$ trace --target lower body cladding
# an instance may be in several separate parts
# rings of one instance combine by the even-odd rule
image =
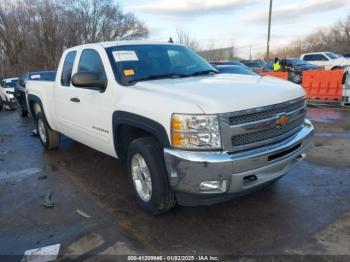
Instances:
[[[209,205],[238,197],[257,190],[265,186],[286,174],[291,167],[297,162],[303,158],[312,141],[313,127],[310,121],[306,120],[302,129],[291,137],[277,143],[250,150],[235,153],[223,152],[206,152],[184,151],[172,149],[164,149],[165,161],[171,187],[176,193],[177,200],[180,205],[188,206],[199,205]]]

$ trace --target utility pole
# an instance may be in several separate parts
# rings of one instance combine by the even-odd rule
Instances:
[[[272,9],[272,1],[274,0],[270,0],[269,8],[269,12],[268,29],[267,46],[266,57],[267,61],[269,58],[269,53],[270,45],[270,41],[271,25]]]
[[[252,58],[252,46],[250,43],[249,48],[249,59],[251,62]]]

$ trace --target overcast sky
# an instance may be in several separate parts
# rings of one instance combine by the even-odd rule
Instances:
[[[268,10],[269,0],[117,0],[126,11],[131,11],[144,21],[150,30],[150,40],[166,40],[171,36],[176,39],[176,27],[184,30],[200,41],[202,48],[214,46],[225,47],[234,44],[237,48],[238,55],[248,56],[250,43],[252,46],[253,54],[261,52],[266,49]],[[273,9],[271,42],[272,48],[283,45],[318,28],[329,26],[350,14],[350,0],[273,0]]]

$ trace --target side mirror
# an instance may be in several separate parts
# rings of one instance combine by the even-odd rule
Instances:
[[[76,87],[89,89],[96,90],[102,92],[104,91],[107,85],[107,80],[100,80],[99,78],[99,74],[94,72],[79,72],[75,74],[74,74],[72,78],[72,84]]]

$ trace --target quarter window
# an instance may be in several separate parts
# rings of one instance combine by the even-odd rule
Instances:
[[[65,86],[70,86],[71,79],[72,75],[72,71],[76,55],[76,51],[70,51],[66,56],[63,67],[62,71],[61,80],[61,84]]]
[[[82,52],[79,64],[78,71],[79,72],[90,72],[95,73],[98,75],[98,79],[101,80],[107,80],[106,75],[102,61],[97,51],[96,51],[92,49],[87,49]]]

